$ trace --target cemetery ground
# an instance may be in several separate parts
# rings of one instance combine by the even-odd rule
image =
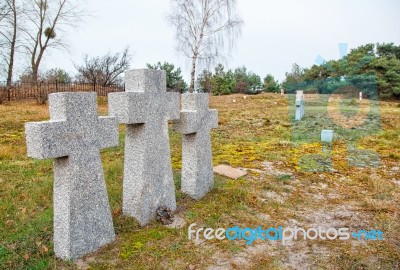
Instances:
[[[276,94],[262,94],[245,98],[241,95],[210,97],[210,107],[219,110],[219,128],[212,131],[213,165],[226,164],[248,170],[248,175],[237,180],[233,180],[215,175],[215,186],[201,201],[194,201],[180,192],[181,136],[170,129],[170,139],[178,208],[174,218],[178,221],[174,228],[169,228],[155,221],[142,229],[134,219],[122,215],[122,189],[124,128],[121,124],[120,146],[102,151],[102,159],[117,238],[115,242],[75,262],[64,262],[54,257],[52,242],[53,228],[52,189],[53,181],[52,160],[32,160],[26,157],[24,122],[49,120],[48,105],[38,105],[33,101],[7,103],[0,106],[0,227],[0,269],[225,269],[400,269],[400,103],[380,101],[382,129],[379,133],[361,138],[357,147],[376,151],[381,157],[381,167],[351,167],[347,165],[346,143],[343,139],[335,140],[332,146],[332,156],[333,172],[303,172],[298,166],[299,159],[305,154],[316,153],[321,150],[321,143],[317,141],[300,146],[293,142],[287,97]],[[205,241],[187,240],[188,225],[196,223],[197,227],[226,228],[237,226],[242,228],[299,226],[305,228],[322,226],[335,228],[347,227],[351,230],[370,229],[381,230],[384,234],[384,241],[296,240],[283,244],[277,241],[257,241],[247,246],[244,241],[215,240]],[[320,119],[314,115],[307,115],[307,108],[304,121],[313,121],[313,128],[318,129]],[[99,114],[107,114],[107,100],[99,97]]]

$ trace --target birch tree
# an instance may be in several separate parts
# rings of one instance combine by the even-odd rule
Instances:
[[[233,48],[236,40],[240,34],[243,23],[242,19],[235,13],[236,4],[236,0],[171,0],[172,8],[168,20],[175,28],[175,35],[178,43],[177,50],[182,53],[191,60],[191,76],[189,92],[193,92],[195,87],[196,69],[199,62],[202,63],[210,64],[223,57]]]

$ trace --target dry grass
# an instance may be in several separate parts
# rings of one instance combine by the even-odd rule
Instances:
[[[170,131],[172,158],[177,190],[178,214],[184,218],[187,224],[195,223],[201,226],[226,228],[231,226],[254,227],[301,226],[305,228],[317,225],[335,227],[345,226],[353,230],[366,229],[381,229],[384,233],[385,241],[294,241],[283,245],[279,242],[258,241],[248,246],[242,241],[210,241],[198,245],[187,239],[187,226],[180,229],[169,229],[154,222],[142,229],[134,220],[121,215],[121,203],[123,143],[118,147],[102,151],[102,157],[117,237],[115,242],[78,262],[63,262],[54,258],[52,243],[52,162],[27,159],[25,153],[24,122],[48,119],[47,106],[40,106],[32,102],[0,105],[0,207],[2,214],[0,221],[0,269],[11,269],[213,269],[400,269],[400,170],[396,170],[400,165],[400,108],[397,103],[381,102],[382,132],[362,138],[359,146],[366,149],[373,149],[380,154],[382,166],[365,168],[349,167],[346,160],[347,156],[346,142],[337,140],[332,146],[332,162],[335,172],[313,172],[297,171],[298,161],[305,154],[321,152],[321,144],[317,142],[300,145],[293,141],[287,99],[279,95],[265,94],[245,98],[241,95],[212,97],[210,107],[219,109],[219,129],[212,132],[214,165],[222,163],[249,169],[249,175],[240,180],[231,180],[217,176],[213,190],[202,201],[193,201],[179,191],[180,182],[181,136]],[[99,112],[104,115],[107,111],[106,101],[101,98]],[[125,131],[121,126],[121,143]]]

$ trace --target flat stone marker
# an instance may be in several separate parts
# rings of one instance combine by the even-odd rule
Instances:
[[[210,130],[218,127],[218,114],[217,110],[209,110],[209,94],[192,94],[188,93],[181,96],[182,102],[182,110],[180,114],[180,120],[174,122],[174,129],[183,134],[182,155],[182,176],[181,185],[183,193],[187,194],[194,199],[198,200],[205,196],[213,186],[214,181],[213,177],[212,156]]]
[[[239,169],[234,168],[227,165],[219,165],[215,167],[214,167],[213,171],[218,174],[234,179],[237,179],[243,176],[247,175],[247,172],[243,171]]]
[[[331,143],[333,140],[333,130],[322,130],[321,133],[321,140],[322,142],[326,142]]]
[[[118,125],[116,119],[112,117],[98,117],[97,108],[97,93],[65,93],[49,94],[50,122],[33,122],[25,124],[28,157],[42,159],[54,159],[54,245],[55,255],[64,259],[75,259],[95,250],[104,245],[115,240],[115,236],[100,155],[100,149],[118,145]]]
[[[120,123],[126,124],[125,152],[124,157],[123,202],[123,214],[134,217],[143,226],[156,217],[156,212],[159,207],[166,207],[173,211],[176,209],[176,200],[171,161],[167,120],[179,119],[180,108],[179,99],[180,93],[166,93],[166,75],[165,71],[145,69],[127,71],[125,75],[126,85],[126,93],[109,93],[109,114],[117,117]]]

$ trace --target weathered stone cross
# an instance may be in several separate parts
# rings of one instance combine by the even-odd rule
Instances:
[[[136,218],[141,225],[145,225],[154,218],[159,207],[166,207],[174,211],[176,207],[175,191],[172,170],[169,141],[167,119],[179,119],[179,93],[166,93],[166,75],[165,71],[144,69],[127,71],[125,75],[126,87],[126,93],[109,93],[109,114],[117,117],[120,123],[126,124],[126,131],[124,161],[123,200],[123,213]]]
[[[195,199],[201,199],[212,187],[214,182],[213,179],[212,154],[211,147],[210,128],[218,128],[218,114],[217,110],[209,110],[209,94],[198,94],[182,94],[182,108],[180,120],[175,122],[175,130],[183,134],[182,155],[182,178],[181,183],[182,191]]]
[[[26,124],[26,135],[28,156],[40,159],[54,159],[54,248],[56,256],[66,259],[73,259],[86,254],[114,240],[115,236],[101,161],[99,149],[118,145],[118,123],[114,117],[98,117],[97,106],[97,93],[57,93],[49,95],[50,121],[46,122],[32,122]]]
[[[304,94],[302,90],[298,90],[297,92],[296,90],[296,97],[295,106],[296,104],[295,120],[300,121],[304,116]]]

